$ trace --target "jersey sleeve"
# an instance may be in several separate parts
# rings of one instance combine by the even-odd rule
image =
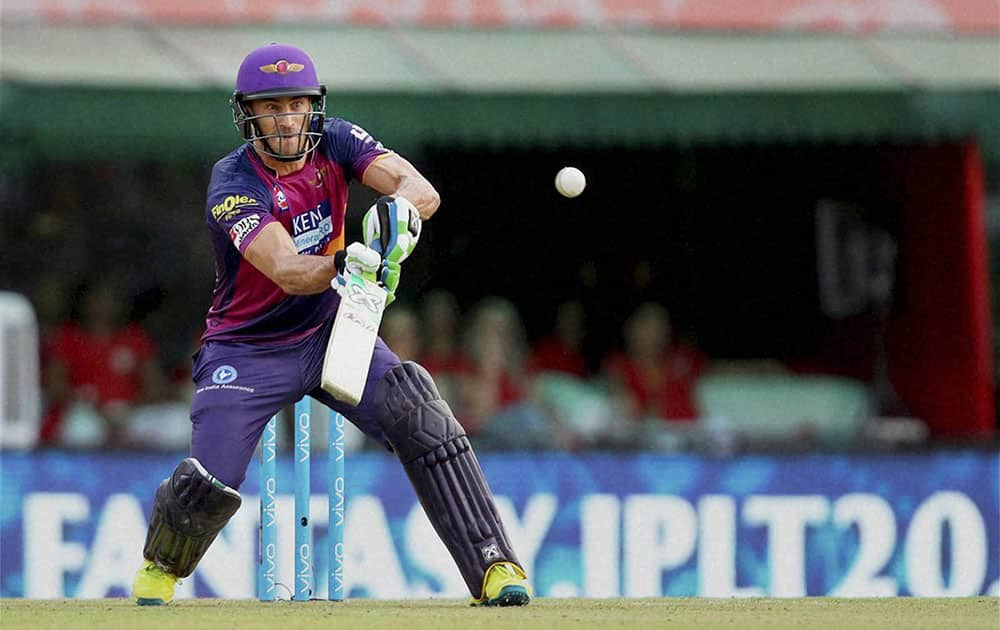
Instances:
[[[242,190],[227,187],[216,190],[209,189],[206,219],[212,230],[226,235],[242,255],[264,226],[275,220],[270,211],[271,199],[252,187],[248,187]]]
[[[324,131],[325,141],[329,143],[331,158],[338,163],[357,180],[361,181],[365,171],[371,163],[380,157],[391,152],[361,127],[339,118],[334,118],[327,123]]]

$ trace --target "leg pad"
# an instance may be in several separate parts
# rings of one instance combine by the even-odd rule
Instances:
[[[143,556],[180,579],[190,575],[217,535],[241,505],[240,493],[211,476],[195,458],[187,458],[180,463],[169,478],[163,480],[157,491],[143,552]]]
[[[400,460],[428,517],[459,567],[471,594],[480,598],[485,571],[494,563],[508,561],[519,564],[497,512],[492,494],[464,430],[439,394],[429,373],[416,363],[406,362],[388,371],[376,389],[376,400],[381,410],[384,434]]]

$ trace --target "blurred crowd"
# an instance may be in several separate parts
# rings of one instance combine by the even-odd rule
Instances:
[[[649,261],[639,263],[623,298],[610,304],[592,280],[593,265],[583,264],[578,297],[559,304],[516,302],[497,297],[478,298],[473,289],[460,296],[413,281],[386,314],[380,334],[403,360],[417,360],[431,371],[443,395],[480,449],[627,449],[728,451],[754,440],[779,444],[784,449],[846,444],[865,437],[860,427],[872,414],[868,383],[772,360],[710,358],[693,342],[691,317],[674,295],[675,314],[665,307],[669,292],[651,285]],[[191,356],[197,349],[212,288],[211,258],[201,212],[175,210],[201,207],[206,166],[115,163],[64,168],[50,181],[37,174],[8,180],[0,195],[13,220],[0,223],[0,237],[7,253],[0,284],[29,297],[39,320],[43,379],[43,415],[38,444],[66,448],[127,448],[185,450],[190,436]],[[430,277],[427,269],[412,268],[411,279]],[[356,436],[355,448],[381,448]],[[368,203],[360,196],[357,211]]]
[[[530,343],[516,305],[500,297],[487,297],[463,314],[455,297],[445,290],[431,290],[416,303],[399,302],[386,311],[380,334],[401,359],[418,361],[432,373],[442,394],[481,449],[541,449],[634,448],[654,446],[665,426],[683,427],[700,417],[693,388],[706,368],[706,358],[696,349],[674,339],[668,309],[656,303],[643,303],[630,315],[622,332],[623,347],[610,351],[592,366],[583,352],[589,322],[580,302],[570,301],[558,305],[549,333]],[[154,337],[145,327],[129,319],[123,305],[129,304],[113,281],[103,280],[82,286],[74,302],[78,309],[67,319],[42,325],[44,411],[40,444],[73,448],[139,448],[184,449],[189,436],[188,405],[192,389],[189,358],[167,365]],[[190,351],[197,348],[197,332],[192,330]]]
[[[640,305],[625,323],[623,349],[609,352],[593,370],[584,353],[588,322],[582,305],[574,300],[559,304],[549,332],[529,344],[516,305],[500,297],[483,298],[468,314],[460,314],[455,298],[445,291],[431,291],[416,306],[404,305],[388,310],[382,328],[383,339],[405,360],[417,360],[431,371],[442,393],[469,433],[482,448],[558,449],[563,450],[643,445],[642,429],[651,425],[658,430],[666,424],[687,424],[698,418],[693,396],[695,383],[706,363],[697,350],[678,344],[673,337],[667,309],[653,302]]]
[[[189,435],[188,406],[190,399],[190,368],[181,363],[168,365],[155,338],[146,327],[130,319],[126,305],[130,303],[119,285],[108,278],[82,285],[75,296],[73,313],[62,321],[41,321],[43,412],[39,438],[39,445],[75,448],[150,448],[173,449],[186,447]]]

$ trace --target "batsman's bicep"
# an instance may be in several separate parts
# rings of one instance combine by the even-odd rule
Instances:
[[[428,219],[437,209],[440,203],[439,194],[425,177],[406,159],[394,153],[387,154],[372,162],[363,174],[362,183],[385,195],[402,196],[409,200],[417,209],[422,219]]]
[[[262,227],[259,233],[246,248],[243,253],[245,259],[270,279],[277,283],[279,279],[279,267],[283,257],[298,255],[294,243],[288,233],[279,222],[273,222]]]
[[[409,162],[397,154],[387,153],[374,160],[363,173],[362,183],[380,193],[388,195],[394,193],[405,177],[419,174]]]

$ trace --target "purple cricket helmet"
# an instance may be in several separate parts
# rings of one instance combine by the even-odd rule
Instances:
[[[257,150],[281,161],[296,161],[316,148],[322,135],[325,112],[326,86],[319,82],[315,65],[306,52],[292,45],[272,43],[253,50],[243,60],[237,74],[235,90],[230,101],[233,112],[234,122],[244,141],[253,144]],[[311,109],[305,113],[307,120],[301,133],[302,139],[298,151],[286,154],[273,150],[270,140],[283,138],[275,125],[276,133],[263,134],[256,122],[263,118],[273,118],[276,124],[278,116],[298,116],[303,114],[291,113],[254,115],[248,104],[251,100],[306,96],[310,97]],[[258,140],[263,141],[258,145],[253,143]]]

